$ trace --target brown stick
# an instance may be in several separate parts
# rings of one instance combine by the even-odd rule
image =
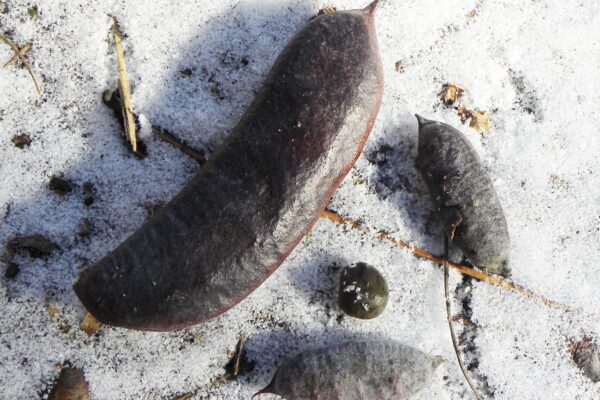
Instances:
[[[153,126],[153,131],[159,138],[175,147],[180,150],[185,154],[191,157],[197,161],[201,165],[206,162],[206,158],[197,150],[187,145],[178,139],[168,131],[156,126]]]
[[[31,66],[29,62],[25,56],[21,54],[21,50],[9,39],[7,37],[0,33],[0,39],[10,46],[13,51],[18,58],[23,64],[27,70],[30,76],[33,81],[38,96],[41,96],[42,92],[41,93],[41,88],[32,70]]]
[[[548,299],[512,282],[507,279],[455,263],[448,262],[448,266],[462,274],[470,276],[478,280],[488,282],[501,287],[512,291],[529,298],[537,300],[551,307],[568,313],[581,314],[582,311]],[[416,256],[429,260],[440,266],[444,265],[444,259],[435,256],[422,249],[410,245],[403,241],[396,239],[385,233],[365,226],[360,222],[340,215],[332,210],[326,209],[320,216],[340,224],[348,225],[355,229],[375,236],[380,240],[405,249],[411,252]]]

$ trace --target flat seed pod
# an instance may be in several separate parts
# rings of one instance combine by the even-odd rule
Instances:
[[[269,385],[254,396],[264,393],[276,394],[288,400],[360,400],[391,399],[404,400],[409,398],[427,385],[435,369],[442,361],[440,357],[431,357],[420,351],[391,340],[373,340],[348,342],[323,348],[306,351],[284,362],[278,369]]]
[[[371,319],[380,315],[384,310],[387,304],[389,295],[389,291],[387,283],[385,279],[377,269],[372,266],[365,263],[359,262],[357,264],[343,268],[340,275],[338,299],[338,303],[341,309],[347,314],[354,317],[362,319]]]
[[[505,276],[510,275],[509,259],[510,253],[510,240],[505,216],[492,183],[484,166],[471,144],[461,132],[449,125],[417,116],[419,123],[419,137],[417,165],[428,187],[447,235],[462,251],[467,259],[476,266],[493,273]]]
[[[363,10],[341,11],[317,17],[292,37],[277,59],[262,88],[226,141],[179,194],[140,229],[98,263],[82,272],[74,284],[74,290],[89,312],[104,324],[144,330],[172,330],[209,320],[220,315],[238,303],[260,285],[284,260],[318,219],[333,194],[360,154],[377,116],[383,93],[383,76],[374,23],[375,2]]]

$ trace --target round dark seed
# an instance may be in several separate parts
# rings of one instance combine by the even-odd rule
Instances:
[[[386,307],[389,295],[389,291],[388,286],[384,278],[378,270],[372,266],[361,262],[354,265],[343,268],[341,272],[339,287],[338,302],[341,309],[347,314],[354,317],[362,319],[371,319],[380,315]]]

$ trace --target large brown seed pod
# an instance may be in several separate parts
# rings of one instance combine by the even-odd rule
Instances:
[[[443,360],[439,357],[431,357],[420,351],[393,340],[373,340],[348,342],[323,348],[306,351],[284,362],[278,369],[269,385],[256,394],[269,393],[276,394],[288,400],[360,400],[389,399],[406,400],[425,387],[431,378],[435,369]]]
[[[383,95],[383,76],[374,23],[375,2],[363,10],[342,11],[323,15],[315,19],[293,36],[277,59],[262,88],[224,144],[181,192],[146,224],[98,263],[82,272],[74,284],[74,290],[91,314],[105,324],[144,330],[173,330],[208,320],[221,314],[239,302],[260,285],[283,261],[318,219],[334,192],[357,159],[374,124]]]
[[[420,171],[428,187],[448,237],[456,243],[468,260],[476,266],[493,273],[505,276],[510,275],[509,259],[510,253],[510,240],[506,220],[496,192],[485,168],[471,144],[461,132],[449,125],[417,116],[419,127],[417,167]]]

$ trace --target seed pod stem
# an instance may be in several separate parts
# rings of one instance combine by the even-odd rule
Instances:
[[[484,399],[471,379],[465,366],[461,358],[458,343],[452,322],[452,317],[451,304],[449,292],[449,279],[448,256],[448,236],[444,235],[444,261],[443,265],[444,285],[444,291],[446,311],[447,319],[451,338],[455,354],[462,373],[467,383],[471,389],[476,399],[480,400]]]
[[[492,284],[512,291],[522,296],[536,300],[554,309],[570,314],[582,315],[582,311],[546,298],[528,289],[518,285],[505,278],[489,274],[483,271],[478,270],[448,261],[448,266],[461,274],[470,276],[480,281],[488,282]],[[380,230],[363,225],[361,222],[348,217],[345,217],[327,208],[320,216],[342,225],[348,225],[352,228],[368,234],[373,235],[378,239],[407,250],[420,258],[426,259],[441,266],[444,266],[444,259],[433,255],[425,250],[410,245],[402,240],[396,239]],[[596,321],[600,321],[599,315],[586,315]]]

